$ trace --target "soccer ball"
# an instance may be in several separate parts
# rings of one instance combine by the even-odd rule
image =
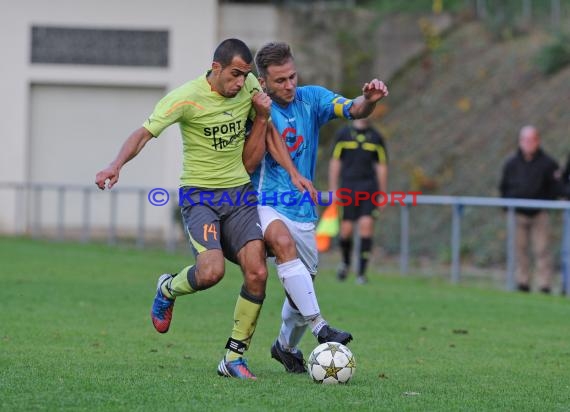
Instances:
[[[328,384],[347,383],[353,375],[356,367],[356,361],[351,351],[345,346],[336,342],[327,342],[317,346],[311,353],[308,359],[308,372],[314,382]]]

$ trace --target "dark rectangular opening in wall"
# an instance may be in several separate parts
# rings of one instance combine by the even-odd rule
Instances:
[[[145,30],[96,29],[84,28],[32,26],[31,63],[70,64],[101,65],[112,66],[135,66],[168,67],[168,57],[169,35],[168,31]]]

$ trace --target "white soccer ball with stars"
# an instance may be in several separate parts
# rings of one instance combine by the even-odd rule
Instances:
[[[345,346],[336,342],[328,342],[319,345],[312,351],[308,359],[308,372],[312,379],[317,383],[330,384],[347,383],[352,377],[355,371],[356,365],[355,359],[351,351]]]

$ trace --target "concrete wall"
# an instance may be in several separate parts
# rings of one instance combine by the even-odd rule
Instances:
[[[236,37],[242,40],[254,51],[258,49],[267,42],[278,40],[284,40],[281,35],[283,30],[280,18],[282,12],[276,7],[272,5],[254,4],[224,4],[219,9],[219,25],[218,36],[220,40],[232,37]]]
[[[153,108],[154,100],[169,90],[201,74],[210,66],[212,53],[217,43],[218,3],[214,0],[164,0],[159,3],[149,0],[49,0],[4,1],[0,15],[0,46],[2,50],[0,85],[0,111],[4,120],[0,141],[0,182],[38,182],[93,184],[95,173],[111,161],[130,132],[141,125]],[[31,64],[31,35],[33,26],[74,28],[169,31],[168,67],[143,67],[72,64]],[[181,165],[180,140],[178,129],[172,126],[159,140],[149,145],[147,157],[124,167],[120,185],[176,187]],[[13,192],[0,188],[0,232],[27,231],[29,220],[18,229],[14,216],[30,215],[17,208],[25,207],[29,212],[30,204],[16,203]],[[154,210],[149,222],[161,227],[166,211]],[[97,106],[105,108],[102,112],[93,111]],[[53,216],[55,212],[47,210],[45,216]]]

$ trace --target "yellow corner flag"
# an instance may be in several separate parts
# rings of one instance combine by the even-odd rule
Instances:
[[[325,252],[330,248],[331,240],[334,237],[338,235],[339,229],[339,216],[337,204],[333,203],[326,208],[321,217],[316,229],[316,238],[317,248],[319,252]]]

